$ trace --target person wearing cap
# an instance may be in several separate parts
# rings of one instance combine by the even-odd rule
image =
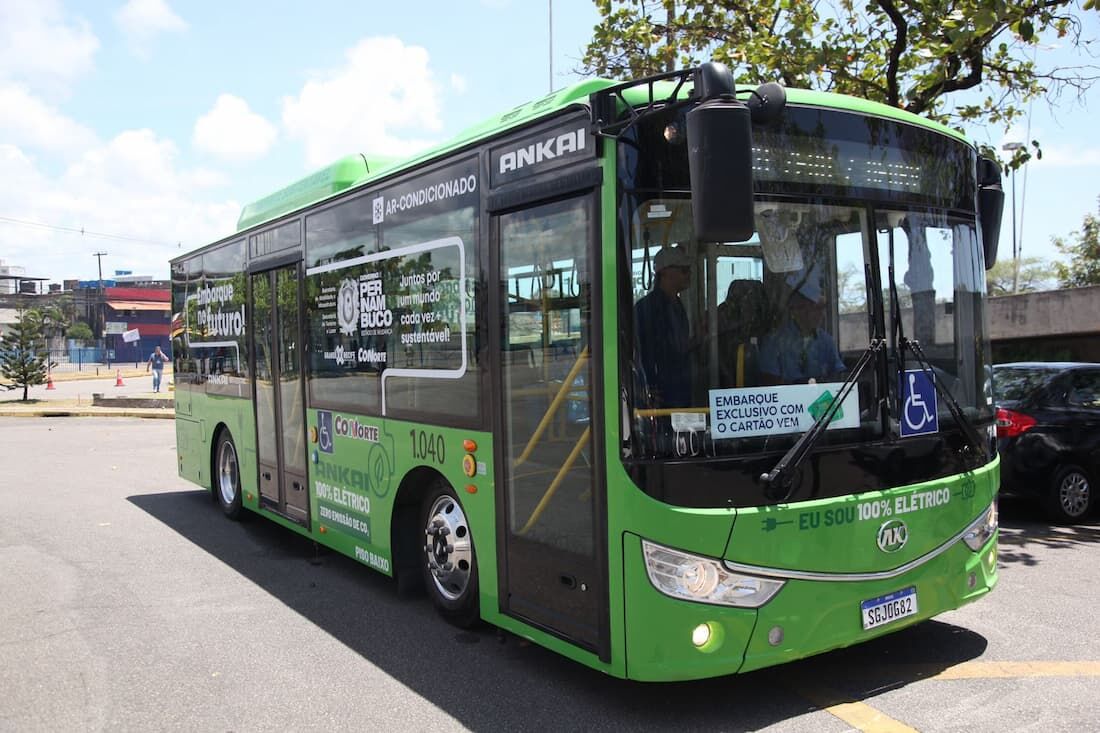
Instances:
[[[691,402],[690,326],[685,308],[678,295],[691,284],[691,260],[686,251],[680,247],[665,246],[654,257],[654,282],[652,290],[635,304],[634,311],[636,328],[637,350],[645,378],[656,407],[687,407]]]
[[[826,303],[819,277],[806,277],[804,272],[796,278],[788,278],[788,285],[791,289],[788,301],[788,319],[761,340],[759,352],[759,368],[764,380],[779,384],[803,383],[810,380],[827,381],[843,372],[845,368],[833,337],[821,327],[826,313]]]

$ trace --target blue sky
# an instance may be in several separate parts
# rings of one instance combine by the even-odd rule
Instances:
[[[241,206],[345,154],[407,152],[447,138],[486,117],[548,92],[552,80],[556,88],[571,83],[598,15],[591,0],[554,0],[552,55],[545,0],[484,0],[278,3],[157,0],[86,2],[0,0],[0,257],[9,265],[25,266],[28,275],[53,278],[96,277],[95,251],[106,251],[104,273],[122,269],[166,278],[168,258],[231,232]],[[1100,101],[1100,88],[1078,104],[1066,96],[1055,113],[1036,101],[1031,118],[1031,137],[1043,140],[1045,159],[1028,164],[1025,196],[1024,173],[1017,173],[1017,209],[1023,220],[1023,254],[1054,257],[1049,237],[1077,231],[1085,214],[1096,210],[1100,186],[1100,144],[1092,118]],[[1018,131],[972,130],[974,138],[999,146],[1007,139],[1023,139],[1023,125]],[[1087,14],[1086,37],[1100,38],[1100,13]],[[1011,224],[1007,205],[1000,251],[1011,252]],[[82,230],[87,234],[18,223],[11,220]],[[1065,56],[1063,48],[1038,53]]]

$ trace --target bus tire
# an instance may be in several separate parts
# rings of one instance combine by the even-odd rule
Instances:
[[[447,482],[441,479],[434,482],[425,494],[421,512],[420,535],[423,541],[420,564],[426,590],[437,610],[447,621],[461,628],[471,628],[480,620],[478,574],[473,539],[467,519],[455,492]]]
[[[243,511],[241,486],[238,455],[232,438],[228,430],[221,430],[216,441],[213,486],[215,497],[225,516],[232,520],[237,521],[241,518]]]
[[[1065,465],[1056,473],[1048,491],[1045,496],[1046,511],[1051,520],[1060,523],[1072,524],[1082,521],[1089,513],[1094,503],[1095,494],[1092,490],[1092,481],[1083,468],[1075,465]]]

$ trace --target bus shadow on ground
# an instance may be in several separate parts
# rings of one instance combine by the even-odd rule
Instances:
[[[1035,566],[1039,564],[1038,556],[1031,548],[1070,550],[1080,546],[1100,543],[1100,520],[1095,513],[1091,519],[1077,525],[1062,525],[1052,523],[1045,519],[1042,509],[1037,502],[1021,497],[1001,497],[999,501],[1000,534],[998,548],[998,564],[1002,568],[1012,564]]]
[[[426,598],[399,598],[395,582],[276,524],[256,518],[236,525],[225,520],[207,492],[189,491],[132,496],[127,500],[237,572],[399,682],[472,729],[729,730],[759,729],[808,714],[834,704],[861,700],[920,681],[954,665],[980,657],[986,647],[986,639],[966,629],[934,620],[860,645],[762,671],[707,680],[656,685],[613,679],[505,632],[485,626],[469,632],[452,628],[436,615]]]

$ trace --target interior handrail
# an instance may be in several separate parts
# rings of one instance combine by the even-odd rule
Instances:
[[[576,444],[564,462],[526,523],[517,534],[523,535],[535,524],[558,489],[566,474],[573,466],[579,456],[584,445],[588,441],[592,428],[588,426],[581,435]]]
[[[580,370],[587,361],[589,356],[588,347],[584,347],[562,384],[554,398],[551,402],[520,456],[514,461],[513,466],[519,466],[527,460],[544,433],[555,413],[570,392],[575,390],[574,382]]]

